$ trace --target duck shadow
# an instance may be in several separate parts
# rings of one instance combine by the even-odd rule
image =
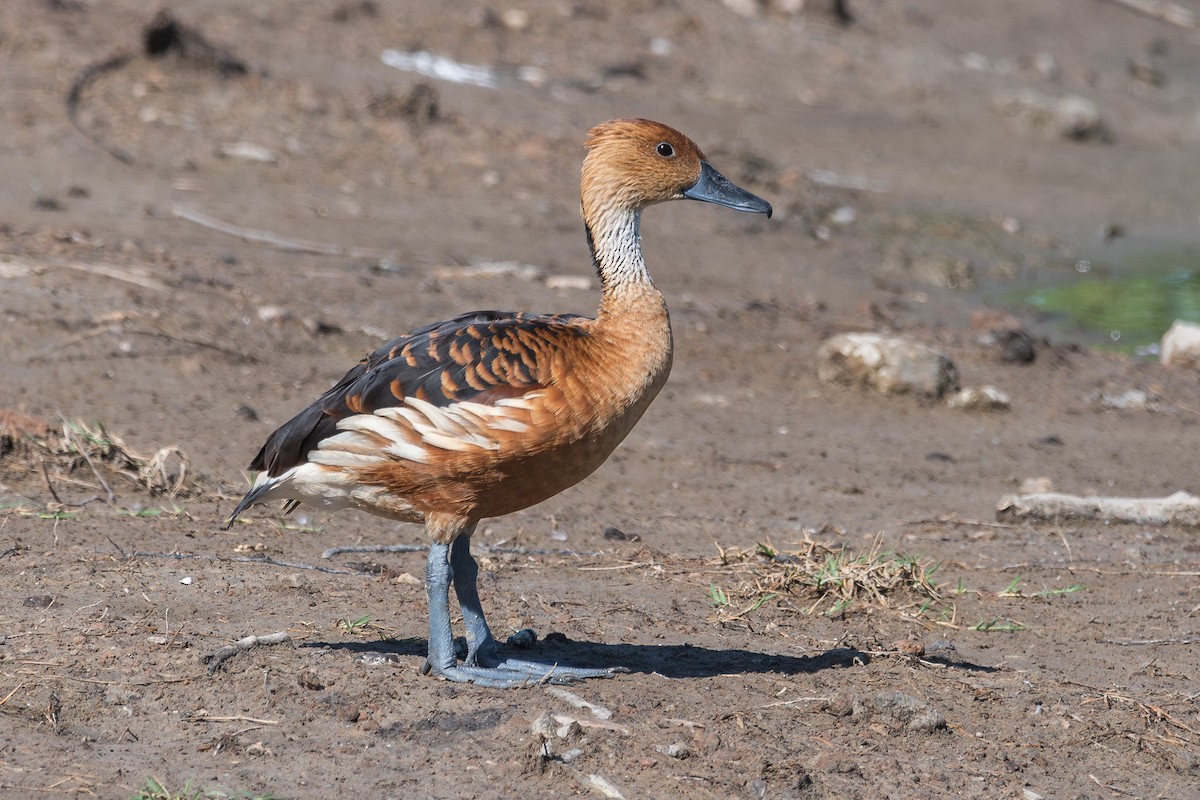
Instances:
[[[632,673],[656,674],[669,678],[698,678],[740,674],[766,674],[795,675],[868,664],[873,660],[870,654],[851,647],[835,647],[813,656],[794,656],[736,648],[716,649],[689,644],[648,645],[642,644],[611,644],[572,640],[561,634],[552,633],[528,649],[501,645],[501,655],[584,668],[621,668]],[[369,642],[341,642],[307,641],[300,646],[347,651],[364,656],[371,655],[389,660],[407,656],[424,658],[428,643],[421,638]],[[941,666],[979,672],[994,672],[994,668],[978,665],[943,655],[925,659]]]

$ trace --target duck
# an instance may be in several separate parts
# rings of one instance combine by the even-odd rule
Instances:
[[[249,466],[256,479],[228,520],[226,530],[252,505],[284,499],[286,512],[301,503],[324,509],[354,508],[389,519],[422,524],[430,542],[425,571],[429,629],[428,654],[421,671],[449,681],[504,688],[612,677],[624,667],[587,668],[504,656],[485,618],[477,587],[478,567],[469,546],[479,522],[529,508],[576,484],[599,468],[635,425],[666,383],[672,365],[673,341],[667,304],[646,269],[640,234],[643,210],[658,203],[687,199],[771,217],[772,205],[722,176],[690,138],[667,125],[645,119],[615,119],[595,126],[587,133],[580,181],[580,210],[602,297],[595,317],[481,310],[424,326],[397,337],[365,357],[314,402],[271,434]],[[460,608],[468,646],[461,662],[455,650],[450,610],[451,588]]]

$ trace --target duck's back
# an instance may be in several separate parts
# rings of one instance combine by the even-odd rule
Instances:
[[[478,518],[502,515],[547,499],[592,473],[622,440],[664,383],[670,364],[670,334],[663,307],[660,322],[637,319],[614,325],[571,315],[536,315],[501,312],[477,312],[425,327],[395,339],[362,360],[318,400],[272,434],[250,467],[272,478],[284,476],[300,498],[333,506],[350,506],[407,520],[436,509]]]

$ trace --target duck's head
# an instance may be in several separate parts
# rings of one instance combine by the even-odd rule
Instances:
[[[582,169],[581,198],[585,218],[616,208],[631,210],[670,200],[689,199],[711,202],[738,210],[772,215],[772,208],[769,203],[735,185],[713,168],[697,145],[685,135],[663,124],[643,119],[617,119],[598,125],[590,130],[586,141],[587,153]]]

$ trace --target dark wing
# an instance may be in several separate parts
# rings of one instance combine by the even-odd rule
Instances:
[[[336,433],[338,420],[403,404],[409,396],[443,407],[461,401],[491,403],[541,387],[548,378],[550,352],[566,338],[587,335],[573,320],[581,319],[573,315],[546,316],[482,310],[423,327],[392,340],[363,359],[320,398],[272,434],[248,468],[252,471],[266,471],[272,478],[303,462],[322,440]]]

